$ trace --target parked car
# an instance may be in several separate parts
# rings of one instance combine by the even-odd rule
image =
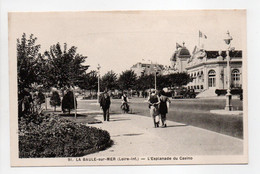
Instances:
[[[173,90],[172,94],[172,98],[194,98],[196,97],[196,93],[195,93],[194,89],[188,89],[183,87],[181,88],[177,88]]]

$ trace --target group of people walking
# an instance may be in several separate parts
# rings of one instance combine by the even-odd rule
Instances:
[[[150,96],[148,97],[148,101],[150,112],[150,116],[152,117],[154,125],[155,128],[159,127],[160,123],[160,119],[161,121],[161,126],[163,127],[167,127],[166,120],[166,115],[168,112],[170,101],[166,94],[167,94],[167,89],[164,89],[158,94],[156,90],[152,90]],[[109,111],[111,103],[110,97],[107,92],[105,92],[100,95],[99,100],[100,106],[103,111],[103,115],[104,121],[109,121],[110,116]],[[123,113],[128,113],[129,109],[129,100],[127,96],[127,93],[123,93],[121,100],[122,98],[121,109],[125,112]]]
[[[157,127],[159,127],[160,123],[160,119],[161,121],[162,127],[167,127],[166,120],[166,114],[168,113],[168,109],[169,107],[170,101],[166,94],[166,89],[163,89],[158,95],[156,91],[156,90],[151,91],[151,94],[148,98],[149,107],[150,111],[150,116],[152,117],[155,129]]]

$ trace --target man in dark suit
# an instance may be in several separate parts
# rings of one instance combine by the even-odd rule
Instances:
[[[104,121],[109,121],[109,111],[110,105],[111,103],[110,98],[107,92],[103,92],[105,93],[101,94],[99,104],[100,102],[100,107],[102,108],[103,112]]]

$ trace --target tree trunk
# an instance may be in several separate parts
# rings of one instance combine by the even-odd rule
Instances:
[[[64,97],[64,88],[61,89],[62,93],[62,97]]]

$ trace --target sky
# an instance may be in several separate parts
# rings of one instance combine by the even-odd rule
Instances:
[[[191,53],[195,45],[199,44],[199,31],[206,35],[208,39],[201,39],[200,42],[206,50],[226,50],[226,46],[223,40],[226,36],[227,29],[233,37],[232,46],[238,49],[246,49],[246,20],[245,11],[237,10],[208,11],[204,10],[190,11],[120,11],[90,12],[59,12],[45,13],[41,12],[33,13],[9,13],[9,44],[16,44],[16,39],[21,38],[22,33],[26,33],[28,37],[31,33],[38,38],[37,43],[41,45],[40,53],[49,50],[50,46],[59,42],[60,44],[67,43],[68,47],[76,45],[78,53],[88,57],[85,63],[91,66],[88,71],[97,69],[99,63],[101,67],[101,76],[108,71],[112,70],[118,74],[130,68],[133,64],[143,61],[166,65],[170,65],[170,59],[176,48],[176,42],[182,45],[183,41]]]

